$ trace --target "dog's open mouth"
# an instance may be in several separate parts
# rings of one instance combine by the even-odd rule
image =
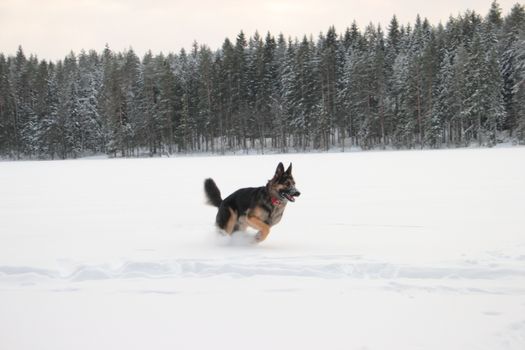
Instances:
[[[297,191],[280,191],[279,193],[281,197],[291,202],[293,202],[295,201],[295,197],[300,195],[301,194]]]

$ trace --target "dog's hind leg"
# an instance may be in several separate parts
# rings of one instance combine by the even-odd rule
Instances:
[[[231,235],[233,233],[235,226],[237,222],[238,216],[237,214],[232,208],[228,207],[228,208],[230,215],[228,219],[224,228],[227,234]]]
[[[231,235],[235,228],[237,222],[238,216],[235,210],[228,206],[221,206],[218,211],[216,219],[216,223],[221,232],[225,234]]]

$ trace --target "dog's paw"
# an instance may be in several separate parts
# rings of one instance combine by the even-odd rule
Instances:
[[[260,231],[258,231],[254,238],[254,243],[259,243],[265,240],[266,236]]]
[[[263,241],[268,237],[269,231],[263,230],[262,231],[258,231],[254,238],[256,243],[259,243]]]

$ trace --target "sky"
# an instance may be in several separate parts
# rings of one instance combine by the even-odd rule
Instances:
[[[417,14],[427,18],[432,24],[445,23],[451,14],[455,16],[469,9],[485,15],[490,7],[492,0],[443,0],[430,2],[421,0],[288,0],[277,1],[231,0],[86,0],[0,0],[0,52],[9,55],[14,54],[20,44],[26,54],[34,53],[41,59],[55,60],[61,59],[71,51],[79,53],[81,49],[102,51],[107,43],[112,50],[121,51],[131,47],[141,56],[149,49],[154,53],[179,52],[182,47],[189,49],[194,41],[207,45],[214,49],[219,48],[227,37],[233,40],[242,29],[249,37],[257,31],[263,36],[269,31],[275,36],[282,32],[287,37],[301,37],[306,34],[316,36],[333,24],[338,32],[342,32],[355,20],[362,29],[371,22],[386,28],[394,13],[402,24],[413,23]],[[504,16],[518,0],[498,0]]]

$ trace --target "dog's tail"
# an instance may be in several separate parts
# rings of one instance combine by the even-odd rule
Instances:
[[[212,205],[216,207],[220,206],[222,202],[221,193],[213,179],[209,178],[207,179],[206,179],[204,183],[204,187],[207,198],[207,203]]]

